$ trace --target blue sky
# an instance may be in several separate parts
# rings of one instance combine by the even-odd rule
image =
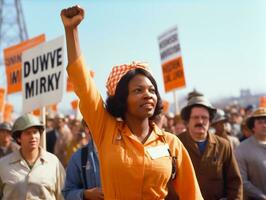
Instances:
[[[46,1],[21,0],[28,31],[30,38],[42,33],[46,33],[46,39],[50,40],[64,34],[63,28],[60,17],[60,9],[77,4],[85,8],[86,17],[80,26],[80,38],[82,50],[88,65],[95,73],[95,79],[101,94],[105,99],[105,82],[112,66],[118,64],[128,63],[134,60],[139,60],[149,62],[159,86],[162,97],[173,102],[173,93],[164,94],[157,37],[168,28],[177,25],[179,30],[179,35],[186,79],[187,87],[176,91],[178,97],[184,96],[194,88],[204,93],[208,98],[213,99],[230,96],[239,96],[239,89],[250,89],[252,93],[265,92],[266,78],[266,58],[265,54],[266,50],[266,0],[226,0],[222,1],[210,0],[137,0],[133,1],[111,0],[90,0],[76,1],[72,0],[64,1],[44,0]],[[74,99],[73,95],[64,99]]]

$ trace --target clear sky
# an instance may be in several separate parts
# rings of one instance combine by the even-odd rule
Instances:
[[[148,61],[158,83],[162,97],[173,102],[173,93],[164,94],[157,37],[168,28],[177,25],[179,30],[179,35],[186,79],[187,87],[176,91],[177,95],[181,97],[185,95],[194,88],[202,92],[211,99],[230,96],[239,96],[239,89],[250,89],[252,93],[265,92],[266,80],[266,22],[266,0],[225,0],[221,1],[213,0],[90,0],[76,1],[72,0],[64,1],[45,0],[41,1],[27,0],[21,0],[28,31],[30,38],[42,33],[46,33],[46,39],[50,40],[64,34],[63,28],[60,17],[60,9],[77,4],[85,8],[86,16],[80,27],[80,38],[82,50],[88,65],[95,73],[95,79],[102,95],[105,99],[105,82],[112,66],[118,64],[128,63],[134,60]]]

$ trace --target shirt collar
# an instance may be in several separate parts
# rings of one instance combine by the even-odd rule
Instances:
[[[215,144],[216,143],[215,136],[212,134],[208,132],[207,135],[206,141],[208,141],[208,143]],[[192,141],[197,142],[195,141],[194,141],[192,137],[189,132],[186,132],[188,139],[189,137]]]
[[[10,159],[10,164],[18,162],[23,159],[21,155],[19,150],[20,148],[19,149],[15,149],[13,152],[13,155]]]
[[[122,121],[123,122],[119,122],[118,126],[118,130],[122,133],[128,136],[130,136],[132,134],[127,125]],[[152,131],[153,132],[157,135],[159,136],[163,136],[165,135],[164,131],[161,130],[154,122],[150,122],[150,124]]]
[[[40,156],[39,157],[42,162],[48,162],[49,159],[48,156],[47,152],[41,147],[39,147],[40,151]]]
[[[159,136],[164,136],[165,134],[165,132],[158,127],[153,121],[151,124],[151,126],[155,134]]]
[[[24,160],[22,156],[21,157],[20,149],[19,147],[19,149],[15,149],[13,155],[10,160],[10,164],[12,164],[18,162],[22,160]],[[48,160],[48,158],[46,152],[43,148],[39,147],[40,151],[40,153],[39,157],[42,162],[47,162]]]
[[[208,132],[207,139],[209,143],[215,144],[216,143],[215,136]]]

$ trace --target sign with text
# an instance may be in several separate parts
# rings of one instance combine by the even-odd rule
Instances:
[[[64,70],[64,37],[62,36],[53,40],[42,44],[38,46],[22,53],[22,82],[23,104],[23,112],[30,112],[35,109],[40,108],[44,106],[53,104],[61,101],[63,93]]]
[[[182,58],[181,54],[180,43],[178,37],[178,31],[177,27],[174,27],[170,29],[161,34],[158,38],[160,53],[164,83],[165,92],[168,92],[173,90],[179,88],[185,87],[185,78],[184,74]]]
[[[16,45],[4,49],[4,62],[6,67],[7,87],[7,94],[18,92],[22,90],[21,71],[21,58],[22,52],[33,47],[38,45],[43,42],[45,42],[45,35],[43,34],[41,35],[33,38],[22,42]]]

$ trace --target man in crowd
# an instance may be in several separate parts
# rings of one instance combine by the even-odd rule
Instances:
[[[241,122],[241,137],[239,138],[240,142],[241,142],[248,138],[252,135],[253,135],[251,130],[247,127],[246,120],[243,120],[242,124]]]
[[[226,117],[225,112],[221,109],[217,109],[217,111],[215,115],[211,125],[215,130],[215,134],[223,138],[224,138],[229,141],[233,149],[234,150],[240,143],[239,139],[236,137],[231,135],[231,126],[229,122],[228,123],[228,118]]]
[[[0,158],[10,153],[11,153],[19,147],[16,143],[12,141],[12,137],[11,134],[12,128],[11,124],[7,122],[4,122],[0,124]]]
[[[244,189],[244,194],[246,198],[251,200],[255,199],[266,200],[266,107],[262,108],[259,108],[256,110],[247,118],[246,123],[247,127],[252,131],[253,135],[248,138],[241,143],[235,152],[238,163],[243,181]]]
[[[57,114],[54,119],[54,128],[47,132],[46,137],[46,148],[48,152],[53,153],[54,153],[55,149],[56,142],[58,138],[60,138],[62,130],[64,129],[65,123],[64,115],[62,114]]]
[[[68,144],[70,144],[73,138],[73,136],[66,122],[66,120],[63,114],[59,113],[55,116],[55,118],[54,129],[46,133],[46,143],[47,151],[56,155],[59,159],[65,168],[67,165],[67,148]]]
[[[208,101],[204,96],[194,96],[189,99],[187,105],[181,110],[181,115],[187,126],[187,132],[183,133],[178,136],[188,151],[195,169],[196,174],[200,187],[204,199],[215,200],[226,198],[228,200],[238,200],[242,199],[242,183],[239,170],[229,142],[222,138],[209,133],[208,131],[211,122],[216,112],[216,110]]]
[[[64,200],[61,191],[64,183],[65,173],[64,169],[56,156],[44,150],[40,146],[40,142],[41,134],[43,134],[44,127],[37,118],[30,114],[25,114],[16,120],[12,129],[12,136],[20,146],[20,149],[0,159],[0,199],[7,200],[43,199],[56,200]]]

